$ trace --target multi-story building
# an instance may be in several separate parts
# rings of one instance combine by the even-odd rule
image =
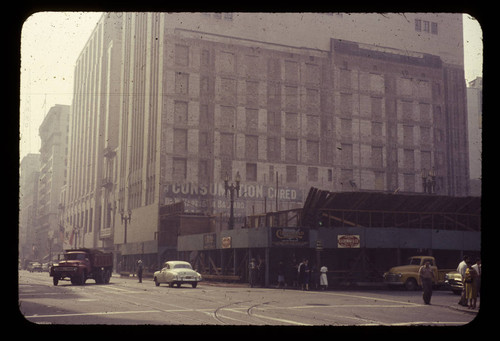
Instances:
[[[481,182],[482,160],[482,77],[478,77],[469,83],[467,90],[467,100],[468,122],[469,149],[470,169],[471,195],[481,195]]]
[[[61,251],[63,246],[64,232],[59,223],[61,212],[59,207],[61,188],[65,185],[67,169],[67,159],[69,120],[69,106],[56,104],[48,112],[39,128],[39,133],[41,141],[40,156],[40,169],[38,191],[38,201],[37,232],[36,236],[40,251],[44,257],[50,257],[53,253]]]
[[[36,244],[35,234],[38,200],[38,184],[40,165],[40,154],[29,153],[21,161],[20,165],[19,212],[19,258],[23,267],[27,264],[23,263],[27,260],[38,260],[38,247]]]
[[[104,142],[72,147],[73,171],[81,181],[70,185],[89,189],[84,191],[68,188],[70,201],[74,201],[73,220],[88,228],[80,229],[83,244],[113,243],[118,254],[131,258],[148,255],[160,258],[166,250],[159,242],[162,233],[169,233],[169,227],[160,213],[162,206],[184,200],[186,209],[217,216],[216,228],[226,228],[229,204],[223,180],[235,183],[237,176],[241,178],[239,195],[235,203],[236,216],[301,206],[311,186],[337,191],[372,190],[382,191],[429,192],[458,196],[468,194],[468,166],[462,24],[461,14],[331,14],[300,13],[280,14],[244,13],[124,13],[116,26],[121,28],[120,37],[113,38],[113,51],[118,40],[122,42],[121,55],[111,59],[121,70],[92,80],[93,75],[105,75],[103,43],[96,43],[96,30],[82,55],[93,60],[80,58],[75,75],[76,96],[73,120],[87,120],[106,127],[105,133],[118,137],[106,146]],[[105,91],[96,91],[102,96],[89,96],[77,87],[98,87],[111,84],[119,87],[119,105],[102,110],[104,104],[117,99]],[[98,140],[96,126],[73,124],[71,129],[83,131],[74,141]],[[102,103],[95,110],[81,111],[79,101]],[[82,169],[86,155],[93,155],[91,173]],[[100,225],[93,230],[83,219],[84,213]],[[106,14],[97,27],[102,27],[118,14]],[[236,219],[236,227],[242,226],[242,220]]]
[[[63,194],[61,205],[63,209],[65,232],[69,237],[68,243],[74,247],[97,247],[112,248],[113,244],[107,236],[101,232],[101,228],[108,228],[111,206],[106,206],[106,201],[115,202],[109,198],[114,189],[111,179],[112,169],[108,167],[113,158],[118,142],[119,95],[121,74],[120,68],[121,54],[121,37],[122,13],[106,13],[99,21],[76,62],[74,82],[74,96],[71,108],[68,159],[68,182]]]

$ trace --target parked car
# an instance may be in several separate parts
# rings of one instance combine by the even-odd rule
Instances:
[[[463,290],[463,283],[461,274],[456,271],[452,271],[445,274],[445,283],[446,287],[450,289],[453,293],[460,296]]]
[[[42,264],[38,262],[30,262],[28,265],[27,270],[31,272],[42,272]]]
[[[183,261],[169,261],[165,262],[164,266],[161,270],[154,273],[154,281],[156,286],[158,286],[162,283],[166,283],[172,288],[175,283],[179,288],[183,284],[191,284],[193,288],[196,288],[198,283],[203,279],[200,274],[192,269],[190,263]]]

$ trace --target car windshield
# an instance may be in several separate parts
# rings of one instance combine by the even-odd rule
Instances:
[[[66,260],[84,260],[85,258],[85,254],[83,253],[66,253],[68,254],[64,254],[65,261]]]
[[[192,269],[191,265],[189,264],[175,264],[173,268],[176,269],[186,268],[187,269]]]
[[[409,265],[420,265],[420,259],[418,258],[410,258],[409,261]]]

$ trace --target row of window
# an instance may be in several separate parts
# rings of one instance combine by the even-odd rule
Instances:
[[[438,35],[438,25],[436,22],[432,22],[419,19],[415,19],[415,31],[420,32],[425,32]]]
[[[431,169],[432,159],[431,151],[419,151],[412,149],[403,149],[399,167],[404,171],[414,173],[416,172],[416,151],[420,156],[420,164],[421,168]],[[382,171],[385,167],[383,147],[372,146],[369,159],[363,161],[363,167]],[[188,166],[187,158],[181,157],[173,157],[173,181],[183,181],[187,180]],[[353,144],[341,144],[340,148],[340,165],[345,168],[353,168]],[[266,179],[257,178],[257,162],[246,162],[246,181],[266,181]],[[297,165],[287,165],[286,183],[297,183]],[[210,166],[208,160],[199,160],[199,165],[198,170],[201,178],[208,179],[208,174],[210,174]],[[232,159],[228,158],[222,158],[221,177],[222,179],[226,173],[231,174],[232,163]],[[309,166],[307,180],[315,182],[318,181],[318,167],[313,166]],[[385,158],[398,162],[398,157],[396,153],[389,151]],[[328,181],[332,181],[330,171],[328,174]],[[268,179],[272,181],[272,176]]]

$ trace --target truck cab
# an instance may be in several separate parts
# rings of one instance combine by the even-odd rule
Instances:
[[[406,265],[397,266],[390,269],[383,275],[385,283],[390,286],[402,286],[408,290],[415,290],[422,285],[421,281],[418,274],[420,267],[424,265],[428,260],[434,273],[434,278],[433,285],[437,285],[444,281],[444,273],[442,277],[436,265],[435,258],[431,256],[413,256],[408,259],[408,261]]]

